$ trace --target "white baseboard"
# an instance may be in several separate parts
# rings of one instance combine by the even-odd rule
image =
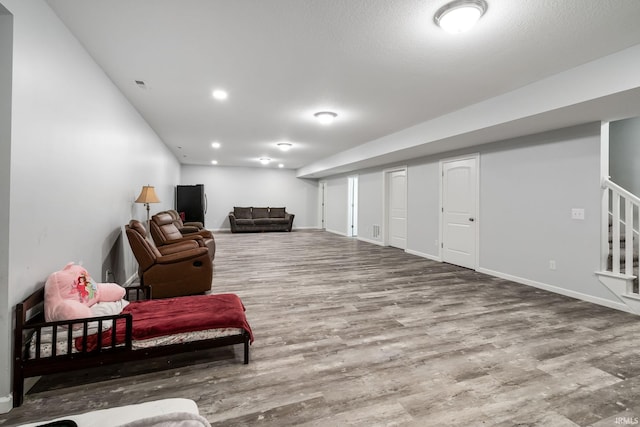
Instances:
[[[478,268],[477,271],[485,274],[526,285],[551,292],[559,294],[580,300],[592,303],[610,308],[626,312],[633,313],[624,303],[613,301],[579,292],[569,290],[556,286],[519,277],[504,273],[499,272],[484,268]]]
[[[121,286],[126,287],[131,286],[132,284],[138,280],[138,276],[137,272],[136,272],[125,281],[125,283]]]
[[[9,395],[0,397],[0,414],[4,414],[10,412],[13,407],[13,400],[11,392]]]
[[[348,237],[346,233],[334,230],[329,229],[325,229],[325,231],[345,237]]]
[[[360,236],[356,236],[357,239],[364,242],[373,244],[381,246],[385,246],[384,245],[382,241],[365,238]]]
[[[442,259],[438,256],[433,255],[409,249],[405,249],[406,253],[414,255],[428,259],[439,262],[442,262]]]
[[[296,226],[293,226],[292,231],[299,230],[320,230],[320,228],[315,226],[304,226],[300,227]],[[232,229],[228,228],[220,228],[216,229],[207,229],[213,233],[219,232],[230,233]]]

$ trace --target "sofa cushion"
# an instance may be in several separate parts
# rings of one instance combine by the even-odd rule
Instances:
[[[237,225],[254,225],[254,221],[251,219],[236,219],[236,221],[235,221]]]
[[[252,212],[253,219],[264,218],[269,218],[269,212],[268,208],[259,208],[253,207]]]
[[[275,208],[271,207],[269,213],[269,217],[272,218],[284,218],[285,216],[286,208],[282,207],[283,208]]]
[[[234,216],[238,219],[252,219],[252,208],[250,207],[234,207]]]
[[[255,225],[270,225],[274,223],[273,220],[274,219],[266,218],[257,218],[253,220],[253,221]]]
[[[289,219],[283,218],[270,218],[270,223],[273,224],[287,224],[289,223]]]

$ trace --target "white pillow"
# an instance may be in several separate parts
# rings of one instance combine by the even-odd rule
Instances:
[[[121,300],[112,302],[101,302],[97,303],[90,307],[93,316],[100,316],[115,315],[120,314],[125,307],[129,304],[129,301],[122,299]]]

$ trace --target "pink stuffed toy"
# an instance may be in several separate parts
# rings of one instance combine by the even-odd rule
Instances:
[[[85,269],[81,266],[69,263],[62,270],[52,273],[48,278],[45,284],[45,301],[44,308],[46,321],[56,321],[92,317],[92,313],[90,307],[99,302],[109,302],[118,301],[124,297],[126,289],[114,283],[95,283]]]

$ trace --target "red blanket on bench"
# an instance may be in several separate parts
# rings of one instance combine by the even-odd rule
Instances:
[[[142,340],[181,333],[212,329],[233,328],[240,328],[249,333],[251,342],[253,342],[253,334],[245,316],[245,309],[239,297],[234,294],[218,294],[181,297],[155,300],[134,301],[124,308],[122,313],[131,313],[133,321],[132,340]],[[116,333],[116,344],[121,344],[125,342],[126,331],[124,322],[117,322]],[[97,347],[98,335],[94,334],[86,338],[89,352]],[[111,330],[102,332],[102,347],[110,346],[112,339]],[[76,339],[76,347],[79,351],[82,347],[82,337]]]

